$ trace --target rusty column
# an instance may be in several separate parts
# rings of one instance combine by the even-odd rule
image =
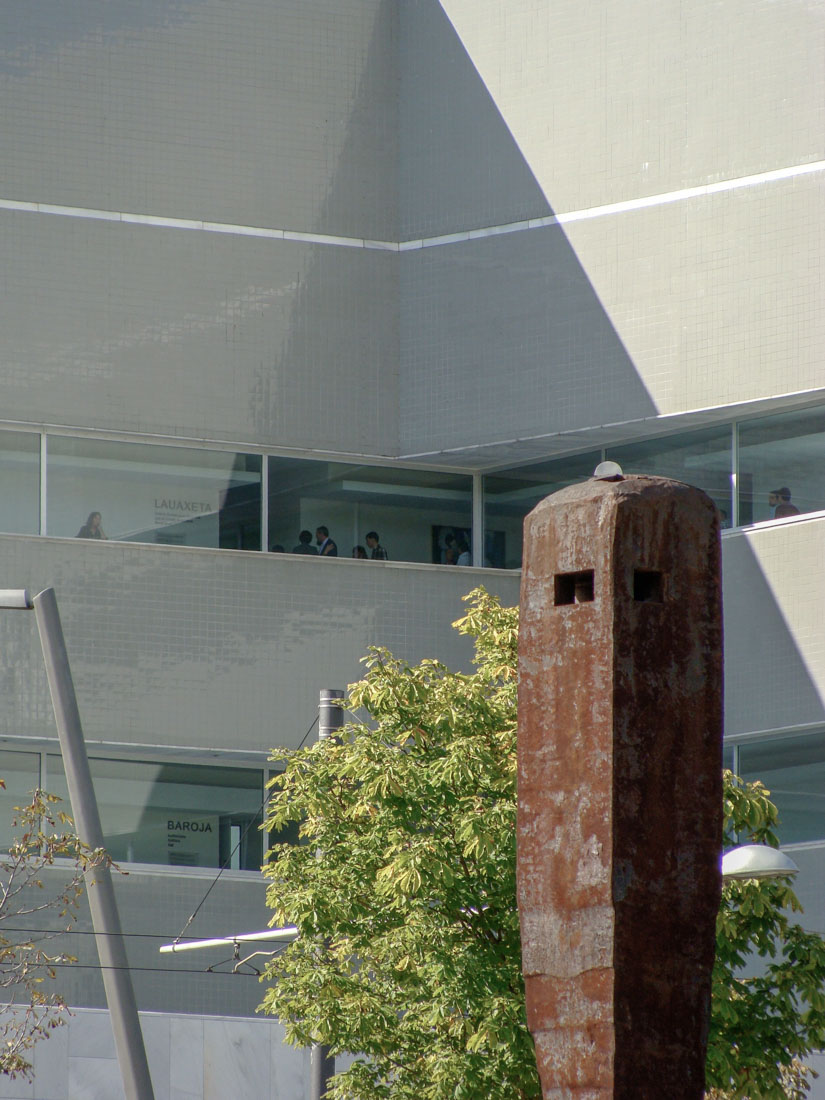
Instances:
[[[519,719],[518,889],[528,1021],[534,1040],[545,1100],[698,1100],[702,1097],[717,907],[720,898],[722,666],[719,523],[713,502],[698,489],[663,478],[622,475],[616,466],[613,477],[597,478],[547,497],[526,519],[521,604]]]

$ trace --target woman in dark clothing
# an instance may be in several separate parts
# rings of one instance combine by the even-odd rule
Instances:
[[[105,540],[108,539],[101,525],[101,512],[94,511],[89,514],[85,524],[80,529],[76,537],[81,538]]]

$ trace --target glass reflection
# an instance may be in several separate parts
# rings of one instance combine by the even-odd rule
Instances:
[[[740,775],[750,781],[760,780],[771,793],[771,798],[779,810],[779,839],[784,844],[797,843],[825,839],[825,746],[821,733],[739,746]]]
[[[111,539],[172,545],[252,549],[260,549],[261,461],[260,456],[136,444],[129,444],[49,436],[48,447],[48,530],[53,535],[91,539]]]
[[[40,483],[40,436],[35,434],[1,431],[0,436],[0,531],[10,533],[39,534]]]
[[[402,561],[463,565],[472,564],[472,480],[468,475],[278,457],[269,458],[269,550],[315,557],[343,557],[374,561]]]
[[[498,568],[516,569],[521,567],[522,551],[522,529],[525,516],[545,497],[568,485],[589,479],[601,459],[601,451],[591,451],[584,454],[546,461],[486,475],[483,480],[485,523],[485,564]]]
[[[5,781],[5,788],[0,788],[0,850],[7,850],[15,837],[15,830],[12,824],[15,817],[15,807],[26,805],[30,800],[30,793],[40,785],[40,754],[0,750],[0,777]]]
[[[739,524],[745,524],[825,509],[825,485],[821,473],[825,463],[825,411],[821,408],[776,415],[739,424]]]
[[[159,764],[106,759],[91,759],[90,764],[106,845],[115,861],[199,867],[220,867],[229,859],[231,869],[258,870],[262,864],[261,807],[263,796],[263,775],[262,770],[175,764]],[[61,757],[48,756],[48,768],[50,790],[69,801]]]
[[[713,499],[719,511],[722,528],[730,528],[733,521],[732,496],[732,439],[730,425],[607,448],[606,457],[620,464],[625,474],[645,474],[671,478],[700,488]]]

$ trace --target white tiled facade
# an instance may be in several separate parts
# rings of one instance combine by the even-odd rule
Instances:
[[[50,0],[0,9],[0,434],[56,439],[97,440],[458,472],[473,480],[478,520],[482,472],[825,403],[822,291],[825,163],[823,7],[808,0],[583,3],[574,0],[323,0]],[[449,628],[476,582],[516,602],[519,573],[396,561],[373,565],[234,550],[51,538],[43,479],[35,534],[0,533],[3,586],[56,587],[90,751],[127,758],[263,765],[269,746],[298,743],[313,719],[319,690],[355,680],[368,644],[465,667],[470,650]],[[135,977],[158,1097],[249,1096],[304,1100],[305,1057],[282,1048],[278,1023],[254,1018],[259,985],[201,973],[181,981],[158,970],[155,934],[174,938],[210,883],[210,872],[141,866],[117,884]],[[724,533],[727,729],[730,744],[825,731],[825,517],[812,509],[793,520],[737,527]],[[80,1014],[37,1052],[35,1083],[2,1095],[60,1100],[118,1096],[98,975],[86,969],[65,976],[67,996]],[[28,616],[0,615],[1,748],[54,752],[54,730],[36,633]],[[262,884],[252,872],[232,871],[218,887],[192,930],[204,937],[249,930],[267,922]],[[823,850],[815,842],[798,851],[807,926],[822,927]],[[93,968],[89,943],[74,951]]]

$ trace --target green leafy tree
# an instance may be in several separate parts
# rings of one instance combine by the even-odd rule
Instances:
[[[801,1061],[807,1053],[825,1046],[825,942],[819,934],[806,931],[791,917],[802,910],[787,878],[764,881],[736,880],[725,883],[717,923],[717,939],[712,998],[712,1021],[707,1062],[707,1080],[712,1100],[798,1100],[806,1095],[810,1075]],[[726,771],[724,789],[724,847],[753,841],[777,846],[778,812],[762,783],[747,783]]]
[[[454,625],[475,642],[475,672],[462,675],[428,659],[413,667],[378,648],[369,652],[364,679],[350,687],[347,710],[367,717],[347,723],[338,739],[273,755],[285,770],[275,778],[266,826],[275,833],[299,825],[301,845],[275,844],[266,871],[274,924],[295,923],[300,937],[268,965],[264,1010],[279,1017],[290,1041],[300,1045],[323,1042],[336,1054],[355,1052],[354,1062],[332,1080],[329,1095],[339,1100],[528,1100],[541,1094],[525,1012],[515,885],[517,608],[504,608],[481,588],[469,594],[469,612]],[[792,1080],[803,1072],[796,1059],[825,1042],[822,1031],[823,942],[789,922],[787,911],[799,906],[785,881],[726,885],[719,921],[708,1082],[715,1100],[769,1100],[801,1096]],[[761,786],[745,784],[726,774],[726,831],[775,844],[776,811]],[[739,970],[753,951],[774,960],[761,977],[741,978]]]
[[[56,933],[42,932],[23,938],[18,927],[39,923],[48,912],[50,925],[57,921],[66,930],[74,920],[83,888],[84,870],[109,860],[104,851],[92,851],[76,837],[70,818],[58,808],[59,798],[36,789],[27,805],[17,808],[12,826],[17,836],[6,853],[0,855],[0,988],[4,1008],[0,1024],[0,1072],[11,1077],[31,1077],[32,1066],[27,1057],[32,1045],[62,1023],[66,1009],[63,999],[52,987],[59,965],[75,961],[71,956],[47,949]],[[58,859],[67,861],[56,874],[45,875]]]

